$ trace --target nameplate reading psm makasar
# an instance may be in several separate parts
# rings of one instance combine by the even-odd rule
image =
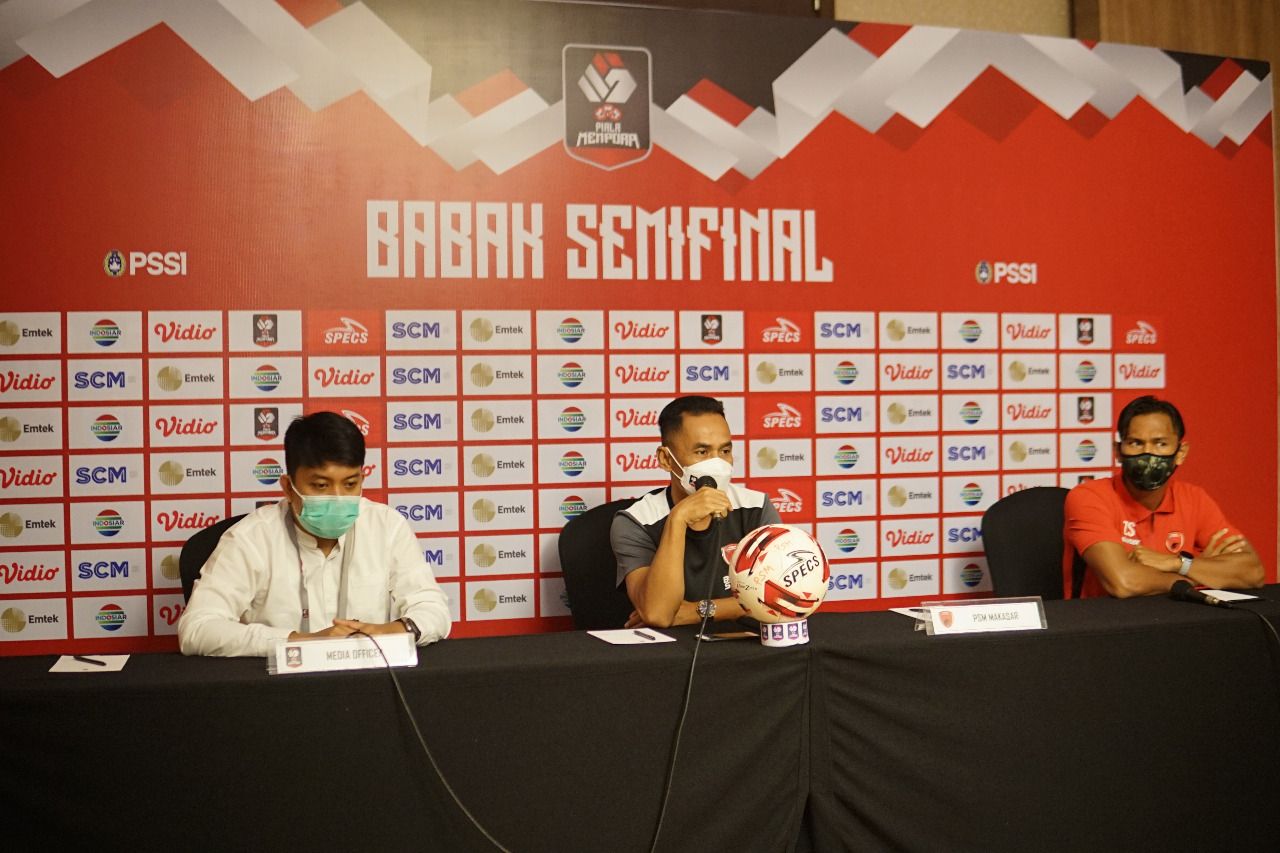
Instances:
[[[1036,630],[1047,628],[1042,600],[1037,597],[941,601],[921,602],[925,615],[925,630],[930,636],[941,635]]]
[[[417,649],[411,633],[382,634],[375,637],[355,636],[340,638],[295,641],[283,640],[277,642],[267,657],[267,666],[269,674],[288,674],[374,668],[416,666],[418,662]]]

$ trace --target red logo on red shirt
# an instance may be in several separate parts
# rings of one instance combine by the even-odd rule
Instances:
[[[1184,536],[1181,532],[1175,531],[1168,534],[1165,541],[1167,550],[1172,553],[1178,553],[1183,550],[1184,540]]]

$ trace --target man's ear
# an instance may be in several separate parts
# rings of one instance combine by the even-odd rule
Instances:
[[[291,487],[291,481],[287,473],[281,475],[278,483],[284,496],[292,502],[293,495],[293,491]]]
[[[1190,444],[1182,441],[1175,457],[1175,465],[1181,466],[1185,461],[1189,452]]]
[[[660,445],[656,451],[658,462],[661,469],[674,476],[676,472],[671,462],[670,451],[665,445]]]

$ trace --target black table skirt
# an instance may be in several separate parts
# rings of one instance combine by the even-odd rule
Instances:
[[[1049,631],[928,638],[897,613],[821,614],[812,619],[810,646],[776,651],[748,641],[703,645],[660,849],[672,851],[1069,851],[1280,850],[1280,698],[1275,641],[1252,615],[1154,599],[1046,603]],[[385,671],[268,677],[262,659],[202,659],[136,654],[122,673],[50,675],[50,657],[0,659],[0,824],[20,838],[104,849],[298,849],[382,845],[411,850],[492,850],[461,814],[429,768]],[[615,647],[578,633],[447,641],[423,650],[418,668],[397,670],[403,689],[446,778],[469,809],[507,848],[519,851],[644,851],[652,838],[693,645],[692,628],[680,628],[678,644]],[[1280,604],[1247,604],[1280,624]]]

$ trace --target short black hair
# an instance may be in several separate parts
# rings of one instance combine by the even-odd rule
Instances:
[[[659,429],[663,444],[667,444],[670,437],[682,428],[683,419],[686,414],[698,415],[705,414],[715,414],[724,417],[724,407],[720,401],[711,397],[700,395],[689,395],[674,399],[664,407],[659,416]]]
[[[1151,395],[1145,395],[1130,401],[1120,412],[1117,424],[1117,433],[1119,440],[1123,441],[1126,436],[1131,421],[1137,416],[1152,414],[1165,414],[1169,419],[1180,443],[1185,433],[1184,423],[1180,413],[1174,404]]]
[[[363,435],[351,420],[332,411],[322,411],[293,419],[285,434],[284,441],[287,473],[292,480],[299,467],[323,467],[327,462],[349,467],[363,467],[365,458],[365,444]]]

